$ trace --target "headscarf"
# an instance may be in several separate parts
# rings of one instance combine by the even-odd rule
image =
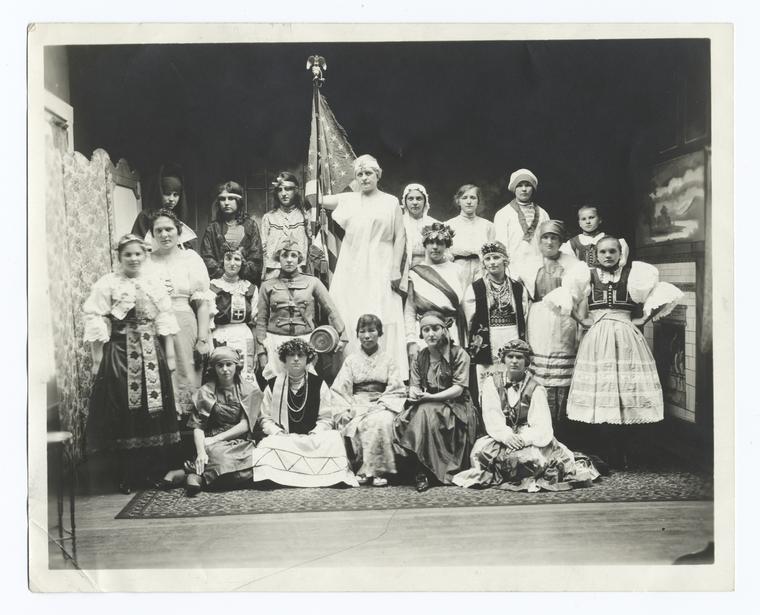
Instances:
[[[354,175],[362,168],[368,168],[374,171],[379,180],[382,174],[382,170],[377,160],[372,156],[367,153],[356,158],[353,163]]]
[[[481,250],[481,256],[484,257],[489,254],[498,254],[502,255],[507,260],[507,251],[505,246],[502,242],[498,241],[494,241],[492,242],[488,242],[482,245]]]
[[[226,345],[222,345],[215,348],[210,354],[208,359],[208,363],[211,368],[215,367],[219,363],[229,361],[233,362],[238,366],[242,366],[242,358],[238,350]]]
[[[549,220],[544,222],[539,225],[539,230],[538,234],[539,238],[548,233],[552,233],[558,235],[561,241],[565,241],[565,232],[564,223],[559,220]]]
[[[510,175],[508,186],[508,190],[514,193],[517,185],[522,181],[527,181],[533,186],[534,190],[537,189],[538,180],[534,173],[527,169],[523,168],[515,171]]]
[[[412,190],[417,190],[423,194],[425,201],[422,216],[424,217],[430,209],[430,199],[425,187],[421,184],[417,183],[411,183],[404,188],[401,201],[401,206],[405,213],[409,214],[406,207],[406,198]]]

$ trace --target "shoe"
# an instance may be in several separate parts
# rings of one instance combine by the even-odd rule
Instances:
[[[186,495],[189,497],[193,497],[200,493],[202,489],[202,477],[196,474],[189,474],[186,478]]]
[[[427,476],[421,473],[416,475],[415,480],[415,484],[417,492],[423,492],[429,489],[430,485]]]
[[[378,487],[383,487],[388,486],[388,479],[384,477],[373,477],[372,482],[373,486]]]
[[[369,484],[371,480],[371,477],[368,477],[364,475],[356,475],[356,478],[359,485],[362,486]]]
[[[132,489],[131,485],[126,482],[123,482],[119,483],[118,488],[119,492],[123,494],[128,495],[132,493]]]
[[[167,490],[182,485],[187,475],[183,468],[178,470],[170,471],[155,484],[158,489]]]

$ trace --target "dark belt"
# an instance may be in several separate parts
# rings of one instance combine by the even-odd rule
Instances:
[[[481,258],[476,254],[475,254],[467,256],[459,255],[454,256],[454,260],[478,260]]]

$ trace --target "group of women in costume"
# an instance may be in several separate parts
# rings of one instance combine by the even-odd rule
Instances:
[[[597,207],[579,209],[580,234],[568,239],[564,225],[533,202],[539,180],[526,168],[511,173],[508,188],[516,197],[488,221],[476,215],[484,200],[477,185],[463,185],[453,198],[459,214],[444,224],[429,216],[430,200],[423,184],[409,184],[399,200],[377,188],[383,172],[374,157],[365,154],[354,161],[356,191],[322,197],[321,204],[345,233],[329,291],[315,274],[325,256],[314,244],[311,219],[295,175],[283,171],[274,182],[275,208],[263,216],[261,227],[244,212],[242,186],[231,180],[218,185],[212,221],[198,246],[196,234],[182,221],[184,184],[180,173],[162,174],[158,207],[139,215],[132,232],[118,242],[119,269],[96,282],[85,305],[85,341],[91,344],[95,377],[88,421],[89,448],[114,447],[119,453],[119,489],[128,493],[136,485],[185,486],[187,493],[268,482],[297,487],[371,484],[379,487],[408,476],[420,492],[435,484],[530,490],[565,489],[592,481],[600,475],[591,460],[560,442],[576,437],[571,425],[625,425],[663,420],[662,392],[653,357],[638,326],[670,312],[682,295],[677,288],[659,281],[655,266],[629,261],[626,241],[603,234]],[[335,334],[333,353],[343,361],[335,379],[319,372],[311,337],[320,322],[329,322]],[[192,430],[193,449],[181,463],[172,456],[183,429]],[[620,453],[625,442],[608,430],[594,436]]]

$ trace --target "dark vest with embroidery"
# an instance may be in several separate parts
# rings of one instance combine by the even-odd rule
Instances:
[[[626,265],[621,272],[620,279],[615,283],[602,283],[597,268],[591,268],[591,288],[588,299],[589,310],[606,309],[615,309],[632,311],[636,307],[627,290],[628,283],[628,279],[631,269],[630,265]]]
[[[500,399],[502,410],[507,424],[511,429],[515,430],[527,424],[529,411],[533,393],[538,384],[530,375],[526,373],[525,377],[527,381],[521,393],[519,401],[515,408],[510,407],[507,396],[507,388],[503,380],[502,374],[496,373],[492,377],[497,389]]]
[[[476,307],[474,318],[469,332],[470,348],[470,354],[474,363],[484,365],[490,365],[492,360],[490,341],[490,325],[486,283],[484,279],[480,278],[472,283]],[[515,305],[515,322],[510,324],[516,324],[518,328],[518,335],[520,339],[525,339],[525,320],[523,310],[522,296],[523,288],[521,284],[509,280]],[[478,335],[482,341],[481,345],[472,344]]]
[[[287,409],[287,391],[283,392],[284,402],[282,412],[289,412],[288,419],[289,433],[294,434],[308,434],[316,425],[320,408],[320,392],[322,381],[320,377],[314,374],[307,373],[308,383],[308,392],[302,419],[299,423],[293,421],[294,414]],[[273,419],[278,422],[278,414],[280,410],[273,408]],[[273,390],[275,383],[275,379],[271,379],[267,381],[267,385]]]
[[[596,244],[583,245],[580,241],[578,235],[572,237],[569,242],[572,249],[578,259],[586,263],[590,267],[595,267],[598,263],[596,252]]]

